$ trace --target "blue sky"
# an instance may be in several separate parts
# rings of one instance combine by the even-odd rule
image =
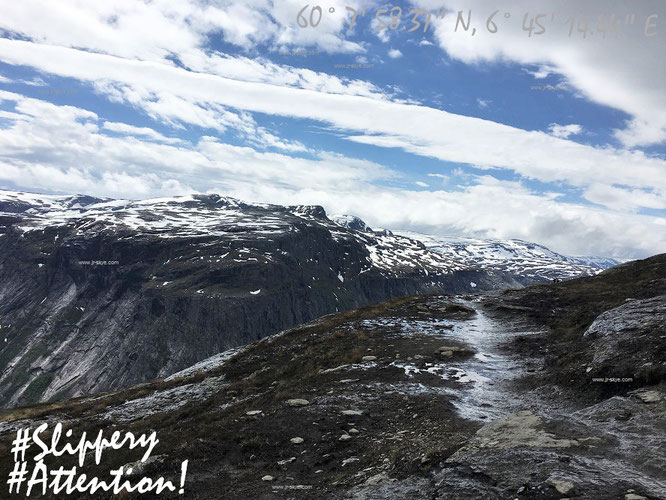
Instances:
[[[118,0],[98,4],[90,2],[15,2],[6,6],[0,24],[0,188],[52,193],[76,193],[133,198],[215,192],[257,202],[322,204],[330,213],[353,213],[373,225],[424,232],[532,240],[568,254],[593,254],[629,258],[666,252],[666,67],[663,56],[666,7],[659,1],[503,1],[480,0],[473,5],[471,31],[455,30],[458,11],[467,16],[469,1],[365,2],[366,15],[358,15],[353,31],[345,7],[359,4],[338,0],[327,3],[318,27],[299,28],[295,18],[306,2]],[[397,29],[377,31],[377,9],[398,7],[404,12]],[[407,33],[412,8],[434,12],[428,31]],[[525,12],[530,20],[539,14],[546,33],[529,37],[522,24]],[[600,29],[612,13],[623,32],[605,38]],[[496,10],[497,33],[484,32],[488,16]],[[569,20],[573,16],[576,28],[569,37]],[[590,29],[581,36],[587,19]]]

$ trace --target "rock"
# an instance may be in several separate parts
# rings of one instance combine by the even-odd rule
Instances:
[[[363,415],[363,411],[361,410],[343,410],[341,413],[346,416],[359,416]]]
[[[352,429],[349,429],[348,433],[351,434],[358,434],[359,432],[359,430],[355,428],[350,428]]]
[[[544,429],[545,421],[528,410],[523,410],[515,414],[489,422],[479,429],[474,437],[447,459],[447,462],[457,461],[463,457],[468,457],[480,452],[487,453],[489,449],[501,450],[525,446],[537,448],[567,448],[580,444],[577,440],[564,437],[559,437],[552,433],[548,432]]]
[[[575,488],[573,483],[569,481],[552,478],[548,478],[548,483],[552,485],[559,493],[565,495]]]
[[[347,441],[353,438],[348,434],[344,433],[346,434],[342,434],[339,438],[339,441]]]
[[[123,466],[124,471],[123,473],[128,476],[133,476],[144,475],[145,473],[156,465],[164,463],[166,456],[164,455],[159,455],[155,456],[151,456],[143,462],[141,460],[127,464]]]
[[[355,457],[351,457],[342,461],[342,466],[348,465],[346,464],[350,463],[359,461],[359,458]]]
[[[366,486],[374,486],[383,483],[388,482],[389,480],[387,473],[383,472],[374,475],[368,478],[363,485]]]
[[[252,416],[259,415],[263,413],[262,410],[250,410],[252,411],[247,411],[246,414],[248,416]]]
[[[452,357],[453,355],[453,351],[449,350],[444,350],[446,351],[439,351],[439,354],[443,357]]]
[[[625,500],[648,500],[646,496],[645,498],[644,496],[632,493],[629,493],[624,496]]]
[[[376,361],[377,357],[376,356],[368,355],[362,357],[362,361],[366,362],[375,361]]]
[[[348,367],[350,365],[348,364],[344,364],[333,368],[325,369],[319,371],[320,374],[324,374],[337,372],[342,370]]]
[[[297,398],[295,399],[289,399],[287,402],[288,405],[292,407],[300,407],[304,406],[309,405],[309,401],[305,399],[301,399]]]
[[[652,403],[656,403],[662,400],[663,396],[659,391],[653,390],[647,390],[641,389],[639,390],[633,391],[629,394],[631,394],[639,399],[644,403],[648,404]]]
[[[266,481],[269,482],[274,480],[274,477],[270,475],[266,475],[261,478],[262,481]]]
[[[296,460],[296,457],[291,457],[291,458],[283,460],[277,462],[279,466],[280,465],[286,465]]]
[[[300,444],[304,442],[304,439],[300,437],[295,437],[290,439],[290,442],[294,444]]]

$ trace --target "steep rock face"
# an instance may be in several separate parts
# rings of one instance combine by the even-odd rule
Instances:
[[[350,230],[329,220],[321,207],[253,205],[215,195],[169,198],[134,202],[77,196],[58,197],[0,192],[0,385],[0,406],[13,406],[117,388],[170,374],[225,349],[243,344],[322,315],[402,295],[441,292],[465,292],[519,285],[502,273],[472,269],[426,249],[421,243],[403,237]]]

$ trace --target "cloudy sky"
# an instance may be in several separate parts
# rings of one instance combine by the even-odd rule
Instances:
[[[666,3],[662,1],[426,0],[387,3],[329,0],[318,10],[300,0],[191,0],[35,1],[4,2],[0,19],[0,188],[51,193],[79,193],[133,199],[211,191],[255,202],[321,204],[331,213],[352,213],[377,226],[433,233],[525,239],[542,243],[559,252],[634,258],[666,251]]]

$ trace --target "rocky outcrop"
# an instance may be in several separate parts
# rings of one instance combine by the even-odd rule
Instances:
[[[659,380],[666,379],[666,294],[642,300],[630,299],[622,305],[600,314],[583,334],[584,339],[589,341],[588,349],[593,359],[587,364],[586,371],[592,377],[612,377],[625,379],[635,377],[642,380]]]

